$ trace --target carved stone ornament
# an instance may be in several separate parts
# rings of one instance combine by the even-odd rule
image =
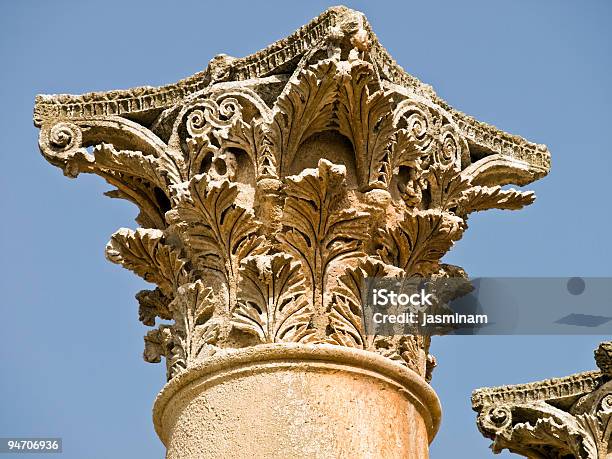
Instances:
[[[144,359],[153,363],[165,358],[169,380],[213,357],[221,358],[234,350],[278,343],[349,348],[375,352],[410,369],[428,380],[435,361],[429,354],[429,338],[406,336],[368,336],[363,328],[361,289],[367,276],[466,276],[460,268],[441,264],[440,259],[464,233],[469,213],[490,209],[519,209],[533,202],[535,194],[501,187],[508,184],[525,185],[547,174],[551,163],[548,149],[478,121],[450,107],[432,89],[404,71],[385,51],[362,14],[340,6],[330,9],[288,37],[246,58],[216,56],[204,71],[171,85],[80,95],[37,96],[33,122],[40,128],[39,148],[46,159],[71,178],[83,173],[96,173],[115,188],[106,195],[129,200],[139,207],[138,229],[119,229],[105,248],[108,259],[136,273],[156,287],[138,293],[140,321],[154,328],[145,335]]]
[[[600,371],[584,372],[565,377],[517,385],[478,389],[472,395],[473,409],[478,412],[477,425],[483,435],[493,440],[492,451],[498,453],[504,449],[533,459],[561,459],[566,458],[589,459],[610,459],[612,454],[612,342],[603,342],[595,352],[595,358]]]

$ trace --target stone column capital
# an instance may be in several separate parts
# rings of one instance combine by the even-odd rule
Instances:
[[[80,95],[37,96],[34,116],[42,155],[71,178],[83,173],[97,173],[115,188],[106,195],[131,201],[140,208],[137,230],[122,228],[112,236],[105,255],[156,286],[137,294],[141,322],[154,328],[146,334],[144,359],[153,363],[165,358],[169,381],[206,362],[263,345],[326,345],[376,353],[428,380],[435,361],[429,354],[429,336],[377,336],[366,333],[363,318],[364,281],[369,277],[466,276],[461,268],[441,264],[440,259],[463,234],[469,213],[489,209],[519,209],[533,202],[534,193],[501,188],[509,183],[524,185],[547,174],[551,159],[546,147],[504,132],[453,109],[428,86],[400,68],[381,45],[362,14],[343,7],[332,8],[291,35],[244,59],[217,55],[204,71],[171,85]]]
[[[523,384],[478,389],[472,393],[472,407],[478,414],[477,425],[483,435],[493,440],[492,449],[496,454],[505,449],[529,458],[550,459],[569,457],[580,459],[608,459],[612,445],[612,383],[610,371],[612,358],[612,342],[603,342],[594,353],[600,370],[580,373],[564,377]]]

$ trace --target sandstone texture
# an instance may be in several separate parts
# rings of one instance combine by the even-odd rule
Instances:
[[[612,342],[603,342],[594,353],[599,370],[525,384],[477,389],[472,396],[473,409],[478,413],[477,425],[482,434],[493,440],[492,449],[496,454],[505,449],[529,458],[548,459],[574,458],[581,459],[612,459]]]
[[[439,402],[427,384],[436,361],[429,353],[430,337],[405,335],[377,336],[366,332],[363,319],[364,281],[371,277],[466,277],[462,268],[441,264],[440,259],[465,232],[469,213],[491,209],[519,209],[534,202],[534,193],[502,188],[505,184],[525,185],[548,174],[551,159],[546,147],[496,129],[450,107],[428,86],[405,72],[386,52],[361,13],[336,6],[289,36],[244,59],[218,55],[204,71],[171,85],[79,95],[38,95],[34,114],[42,155],[70,177],[93,172],[116,188],[106,194],[133,202],[140,210],[137,230],[123,228],[113,234],[106,250],[107,257],[156,286],[137,293],[142,323],[153,328],[145,334],[145,361],[165,361],[169,383],[156,402],[155,424],[171,458],[218,457],[425,457],[439,421]]]

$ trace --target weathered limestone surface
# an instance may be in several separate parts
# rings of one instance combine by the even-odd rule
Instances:
[[[173,379],[164,389],[156,401],[154,420],[157,432],[168,448],[167,458],[194,457],[218,457],[221,450],[224,457],[308,457],[326,459],[330,457],[387,457],[426,458],[429,442],[435,434],[440,416],[440,408],[434,391],[414,372],[374,353],[337,346],[310,347],[292,344],[245,348],[232,354],[212,358]]]
[[[469,213],[489,209],[518,209],[533,202],[534,193],[500,188],[510,183],[525,185],[547,174],[551,162],[547,149],[477,121],[447,105],[425,84],[403,71],[383,49],[362,14],[339,6],[329,10],[290,36],[253,55],[238,59],[220,55],[204,71],[172,85],[80,95],[37,96],[34,118],[42,154],[71,178],[81,173],[96,173],[116,188],[107,195],[129,200],[139,206],[138,229],[119,229],[105,248],[108,259],[129,269],[157,287],[137,293],[142,323],[154,327],[145,337],[145,360],[156,363],[165,358],[169,383],[155,403],[156,430],[168,448],[168,457],[212,457],[259,453],[272,457],[286,451],[315,456],[326,446],[332,454],[427,457],[427,446],[439,423],[439,405],[427,383],[435,361],[429,354],[429,337],[369,335],[364,328],[362,312],[365,277],[466,276],[461,268],[442,264],[440,259],[464,233]],[[314,439],[320,434],[333,435],[337,443]],[[303,426],[302,436],[286,429],[286,425]],[[387,430],[385,443],[376,438]]]
[[[473,392],[472,399],[473,409],[478,412],[477,423],[480,431],[487,437],[493,439],[492,449],[496,454],[504,449],[530,458],[543,459],[575,458],[580,459],[612,459],[612,342],[603,342],[595,352],[595,359],[600,371],[584,372],[565,377],[524,384],[480,389]]]

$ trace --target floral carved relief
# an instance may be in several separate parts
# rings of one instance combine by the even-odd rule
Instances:
[[[518,209],[533,202],[534,193],[501,188],[508,183],[525,184],[548,172],[548,152],[525,141],[516,145],[517,155],[504,154],[468,133],[467,122],[435,97],[388,76],[388,63],[367,24],[358,13],[349,12],[350,20],[338,19],[327,35],[321,36],[288,63],[264,74],[242,78],[242,60],[227,61],[222,73],[209,71],[206,83],[162,103],[159,95],[134,93],[129,100],[133,116],[127,116],[121,101],[111,95],[102,113],[82,107],[49,112],[42,98],[37,123],[41,129],[39,144],[44,157],[72,178],[81,173],[96,173],[115,188],[107,195],[132,201],[140,210],[137,230],[121,229],[111,237],[105,255],[155,286],[137,294],[143,324],[157,327],[145,334],[145,360],[155,363],[165,358],[170,378],[213,354],[262,343],[291,342],[355,347],[377,352],[410,367],[424,377],[429,375],[434,362],[428,351],[430,338],[407,336],[369,336],[363,325],[363,285],[367,277],[445,276],[462,271],[440,262],[466,229],[469,213],[490,209]],[[252,58],[263,63],[263,53]],[[502,140],[506,134],[490,131]]]

